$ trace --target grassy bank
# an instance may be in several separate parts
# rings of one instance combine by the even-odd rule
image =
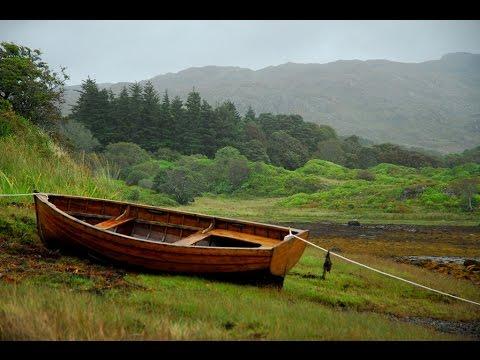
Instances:
[[[120,199],[158,205],[175,205],[174,201],[163,195],[137,186],[126,186],[124,182],[112,178],[107,164],[100,163],[98,159],[92,158],[90,162],[98,162],[94,169],[86,165],[85,159],[75,159],[52,140],[50,136],[12,111],[0,111],[0,125],[8,129],[0,135],[0,194],[31,193],[34,189],[43,192],[60,193],[114,199]],[[18,198],[0,198],[0,205],[12,203],[32,203],[32,198]]]

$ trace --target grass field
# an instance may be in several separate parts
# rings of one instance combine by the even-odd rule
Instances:
[[[136,273],[50,252],[43,248],[36,234],[34,212],[30,206],[0,208],[0,338],[4,339],[363,339],[470,339],[472,335],[441,333],[430,327],[417,325],[401,320],[410,317],[432,318],[453,321],[480,321],[480,314],[474,306],[424,291],[340,261],[334,258],[334,268],[325,281],[320,279],[324,255],[308,248],[300,262],[287,276],[283,290],[226,283],[195,277]],[[367,254],[352,247],[344,250],[344,254],[397,275],[480,302],[480,288],[471,282],[391,260],[384,249],[377,253]]]
[[[454,225],[475,226],[480,224],[480,220],[477,213],[473,214],[465,213],[438,211],[423,211],[408,213],[389,213],[379,210],[368,210],[364,209],[356,211],[339,211],[318,207],[286,207],[282,205],[283,197],[270,198],[246,198],[240,197],[236,198],[210,195],[197,198],[194,203],[185,206],[177,207],[185,210],[220,216],[243,218],[249,220],[276,222],[313,222],[328,221],[345,223],[350,220],[355,219],[367,224],[405,224],[428,225]]]

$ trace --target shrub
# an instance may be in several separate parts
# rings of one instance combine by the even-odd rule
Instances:
[[[130,171],[128,175],[125,180],[125,181],[127,185],[137,185],[140,180],[148,178],[150,176],[147,172],[135,169],[135,170]]]
[[[13,129],[11,124],[9,123],[5,117],[0,117],[0,138],[2,138],[10,135],[13,133]]]
[[[358,170],[357,173],[356,178],[362,180],[370,181],[374,181],[376,177],[375,178],[375,174],[367,170]]]
[[[183,168],[175,168],[171,169],[162,169],[157,175],[154,180],[154,187],[157,191],[165,193],[174,197],[175,200],[180,204],[184,205],[194,201],[194,197],[200,194],[200,189],[198,188],[198,184],[193,173],[187,169]]]
[[[138,186],[144,188],[149,189],[153,189],[154,185],[154,184],[153,180],[147,179],[148,178],[144,178],[138,181]]]
[[[140,193],[138,189],[132,189],[128,195],[127,196],[127,200],[134,201],[138,201],[140,198]]]
[[[317,159],[313,159],[308,161],[305,165],[294,171],[302,174],[308,174],[320,176],[328,178],[343,180],[355,178],[355,171],[346,168],[340,165],[324,160]]]
[[[249,177],[250,171],[247,158],[241,154],[236,148],[228,146],[218,150],[215,156],[214,164],[216,176],[216,192],[232,192],[240,187],[247,179]]]
[[[137,144],[126,142],[117,142],[119,143],[108,144],[104,152],[104,155],[107,160],[117,165],[120,169],[120,175],[123,179],[127,174],[127,169],[131,166],[144,162],[151,159],[149,154]]]
[[[308,149],[302,142],[288,134],[286,131],[277,131],[272,134],[269,140],[267,150],[269,157],[273,164],[292,170],[301,166],[307,162],[309,154]]]
[[[94,137],[89,129],[88,129],[81,123],[70,119],[60,125],[59,130],[60,135],[64,136],[75,152],[76,151],[81,151],[90,152],[100,145],[99,141]]]
[[[181,154],[180,153],[176,151],[166,147],[161,147],[154,153],[155,158],[162,160],[165,160],[171,162],[176,161],[181,158]]]
[[[326,189],[327,185],[323,181],[317,177],[313,176],[300,176],[296,175],[291,176],[286,179],[284,187],[285,187],[285,193],[289,194],[304,193],[313,193],[318,191],[322,189]]]

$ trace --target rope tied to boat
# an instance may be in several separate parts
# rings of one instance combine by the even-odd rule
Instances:
[[[9,194],[0,194],[0,197],[10,197],[27,196],[32,196],[36,194],[43,194],[39,192],[34,192],[32,193],[25,193]]]
[[[430,291],[462,301],[470,303],[476,305],[480,306],[480,303],[453,295],[439,290],[428,287],[392,274],[387,273],[356,261],[335,253],[315,244],[300,237],[292,233],[289,227],[289,234],[284,237],[284,240],[289,240],[293,238],[296,238],[312,246],[332,255],[340,258],[346,261],[357,265],[378,273],[410,284]]]

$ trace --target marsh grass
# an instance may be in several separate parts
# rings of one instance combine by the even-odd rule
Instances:
[[[174,201],[166,196],[144,188],[126,186],[124,182],[116,179],[112,175],[116,170],[107,163],[94,158],[95,170],[87,166],[85,161],[75,159],[61,148],[46,134],[17,115],[1,111],[0,116],[3,120],[7,119],[17,131],[0,138],[0,194],[7,194],[30,193],[34,190],[42,192],[56,193],[132,201],[155,205],[177,205]],[[32,204],[32,197],[0,197],[0,205],[11,204]]]
[[[380,210],[364,209],[345,211],[336,210],[325,208],[318,204],[310,207],[286,207],[281,204],[285,197],[268,197],[264,198],[252,197],[234,197],[209,194],[195,199],[194,203],[179,208],[185,210],[213,215],[240,218],[257,221],[268,222],[323,222],[328,221],[337,223],[341,222],[345,223],[350,220],[357,219],[362,223],[369,224],[405,224],[428,225],[454,225],[475,226],[479,224],[478,214],[438,211],[427,211],[421,208],[411,213],[387,213]]]

